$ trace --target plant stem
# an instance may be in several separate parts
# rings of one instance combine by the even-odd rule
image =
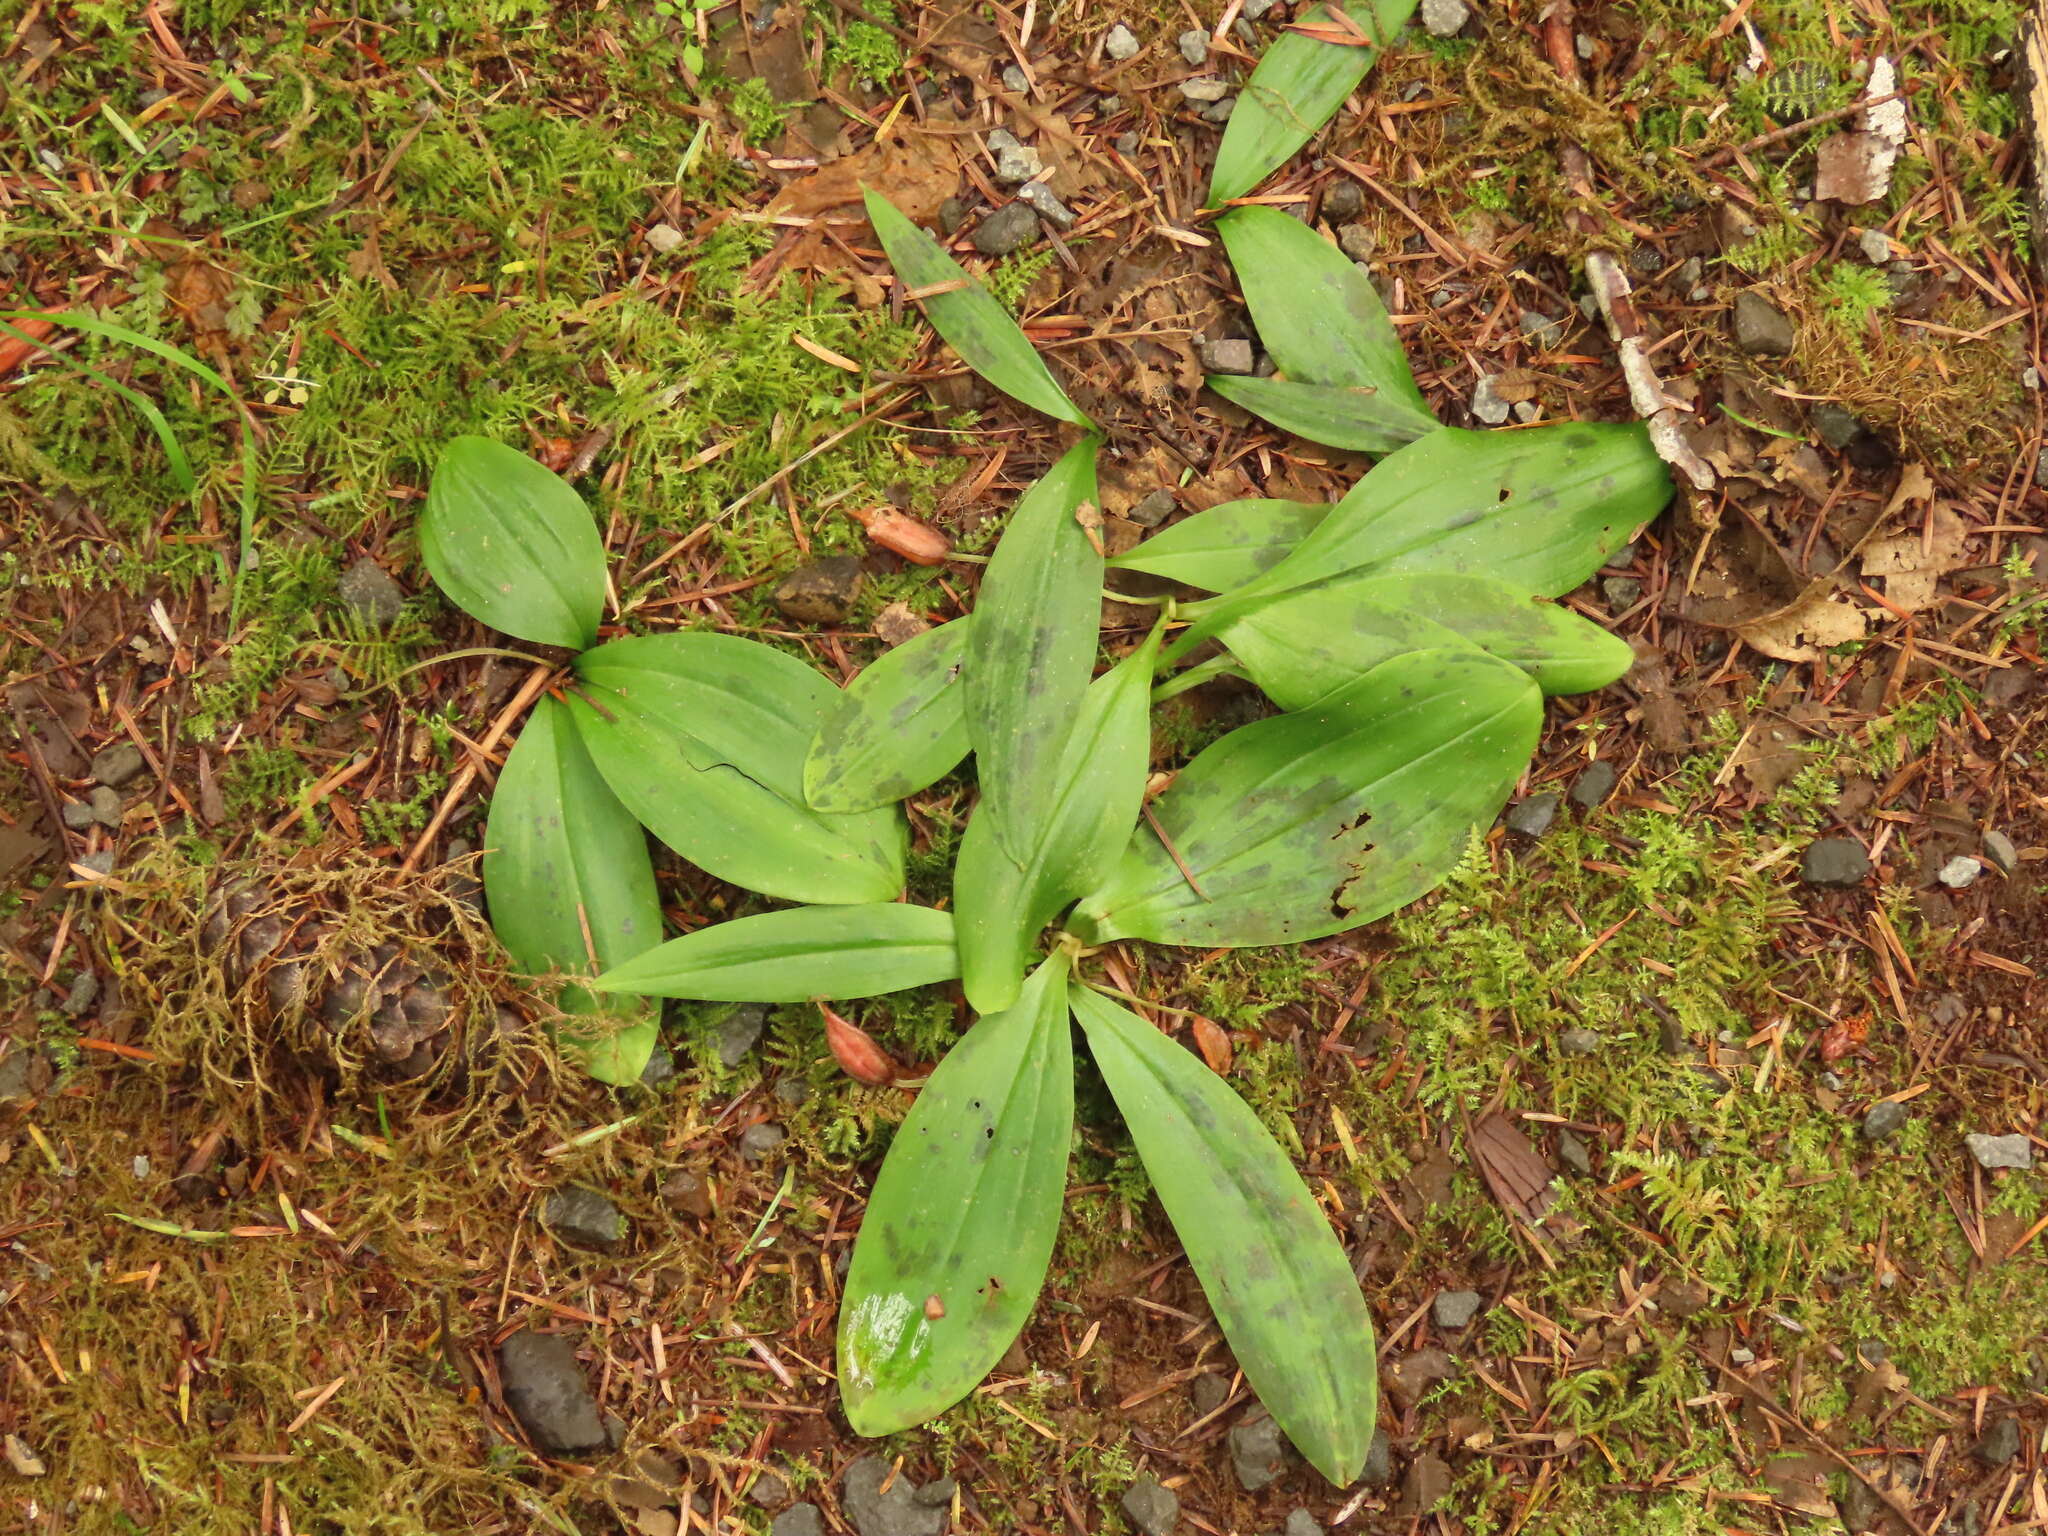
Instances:
[[[1151,696],[1152,705],[1156,705],[1202,684],[1218,676],[1232,675],[1242,677],[1247,675],[1235,658],[1227,655],[1221,655],[1189,668],[1155,687]]]

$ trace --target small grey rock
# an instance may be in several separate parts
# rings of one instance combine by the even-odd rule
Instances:
[[[90,970],[84,970],[77,974],[59,1005],[62,1012],[72,1018],[79,1018],[91,1011],[99,996],[99,982],[96,974]]]
[[[90,768],[91,777],[98,784],[118,789],[125,786],[139,775],[145,766],[145,761],[139,749],[131,743],[121,742],[102,749],[93,757]]]
[[[739,1138],[739,1154],[748,1161],[755,1162],[763,1161],[775,1154],[787,1140],[787,1133],[780,1125],[771,1121],[758,1123],[747,1128]]]
[[[1077,220],[1077,216],[1058,199],[1044,182],[1033,181],[1020,188],[1018,198],[1029,206],[1038,216],[1061,228],[1071,227]]]
[[[1203,76],[1179,82],[1178,89],[1184,100],[1195,103],[1213,103],[1232,93],[1228,82],[1213,76]]]
[[[1012,64],[1005,67],[1002,72],[1002,81],[1005,88],[1014,93],[1025,93],[1031,88],[1029,80],[1020,66]]]
[[[1118,22],[1110,28],[1105,37],[1104,52],[1112,61],[1123,62],[1135,57],[1141,50],[1141,44],[1129,27],[1122,22]]]
[[[1135,129],[1119,135],[1114,142],[1114,147],[1117,153],[1127,159],[1135,155],[1142,146],[1142,141]]]
[[[1557,1141],[1559,1160],[1572,1172],[1582,1177],[1590,1177],[1593,1170],[1588,1146],[1584,1139],[1569,1129],[1561,1128],[1558,1132]]]
[[[2016,869],[2018,861],[2018,851],[2012,839],[2002,831],[1988,829],[1981,837],[1981,848],[1987,859],[2001,874],[2010,875]]]
[[[955,235],[965,222],[968,210],[966,205],[959,197],[947,197],[940,205],[937,217],[941,232],[949,237]]]
[[[2025,1170],[2033,1166],[2033,1150],[2029,1138],[2021,1133],[1998,1135],[1973,1133],[1964,1137],[1967,1147],[1976,1162],[1986,1170],[2012,1169]]]
[[[1228,1400],[1230,1393],[1228,1380],[1220,1372],[1208,1371],[1196,1377],[1190,1387],[1190,1400],[1198,1418],[1205,1418],[1219,1410]]]
[[[1283,1529],[1282,1536],[1325,1536],[1325,1530],[1306,1509],[1296,1509],[1290,1513]]]
[[[1483,1299],[1478,1292],[1470,1290],[1440,1291],[1432,1303],[1432,1316],[1437,1327],[1446,1332],[1461,1330],[1471,1323],[1483,1304]]]
[[[1510,404],[1499,396],[1494,375],[1482,374],[1474,385],[1469,404],[1471,412],[1476,419],[1488,425],[1504,424],[1510,414]]]
[[[1244,0],[1240,15],[1252,21],[1261,20],[1278,0]]]
[[[1349,224],[1338,231],[1338,245],[1345,255],[1354,261],[1362,264],[1368,262],[1375,253],[1370,230],[1361,224]]]
[[[1883,1100],[1871,1106],[1864,1118],[1861,1129],[1866,1140],[1876,1142],[1888,1139],[1903,1127],[1910,1117],[1906,1105],[1894,1100]]]
[[[1131,506],[1125,514],[1127,520],[1143,527],[1156,527],[1174,512],[1178,503],[1170,490],[1161,489],[1151,492]]]
[[[750,1003],[738,1005],[720,1020],[715,1030],[715,1044],[720,1063],[728,1069],[737,1068],[762,1037],[767,1022],[768,1010],[764,1004]]]
[[[1507,814],[1506,823],[1509,830],[1533,839],[1541,839],[1553,824],[1561,802],[1561,797],[1553,791],[1531,796],[1515,805]]]
[[[662,1185],[660,1191],[662,1197],[672,1208],[699,1219],[708,1218],[712,1213],[710,1191],[703,1178],[693,1171],[683,1169],[675,1171]]]
[[[808,1502],[794,1504],[775,1517],[771,1526],[771,1536],[827,1536],[821,1512],[817,1506]]]
[[[1001,184],[1015,185],[1028,181],[1043,170],[1043,163],[1037,151],[1024,144],[1006,130],[996,127],[987,136],[988,149],[996,156],[995,178]]]
[[[1289,1445],[1279,1426],[1270,1416],[1260,1411],[1257,1416],[1235,1426],[1226,1437],[1233,1471],[1246,1492],[1257,1492],[1278,1478],[1285,1469]]]
[[[1802,878],[1807,884],[1830,888],[1855,887],[1869,876],[1872,867],[1866,851],[1854,838],[1832,837],[1817,840],[1807,848],[1802,860]]]
[[[0,1104],[30,1097],[37,1091],[35,1082],[37,1053],[16,1043],[4,1056],[0,1056]]]
[[[811,1086],[805,1079],[798,1077],[785,1077],[775,1084],[774,1095],[778,1103],[790,1108],[798,1107],[808,1101],[811,1095]]]
[[[1342,179],[1333,183],[1324,194],[1321,203],[1321,213],[1324,218],[1333,222],[1347,221],[1356,217],[1363,208],[1363,191],[1357,183],[1349,179]]]
[[[1256,362],[1251,342],[1241,339],[1227,339],[1202,343],[1199,349],[1200,360],[1205,371],[1211,374],[1250,375]]]
[[[1892,260],[1892,241],[1881,230],[1870,229],[1859,232],[1856,242],[1864,258],[1873,265],[1881,266]]]
[[[958,1487],[957,1481],[950,1477],[941,1477],[916,1489],[913,1495],[915,1502],[927,1508],[946,1508],[952,1503]]]
[[[1975,858],[1963,854],[1947,859],[1936,876],[1940,884],[1954,890],[1965,889],[1975,882],[1982,870],[1982,864]]]
[[[72,831],[85,832],[95,825],[97,819],[91,804],[87,802],[74,801],[65,803],[61,809],[61,815],[64,825]]]
[[[1796,337],[1792,323],[1786,315],[1755,290],[1745,290],[1736,296],[1733,309],[1733,319],[1736,344],[1746,355],[1760,357],[1779,357],[1791,355]]]
[[[1811,414],[1815,430],[1825,445],[1835,451],[1841,452],[1866,431],[1865,424],[1852,413],[1840,405],[1830,402],[1816,405]]]
[[[1390,1438],[1384,1430],[1376,1429],[1359,1478],[1368,1487],[1380,1487],[1390,1481],[1392,1474]]]
[[[1975,1456],[1986,1465],[2001,1466],[2011,1462],[2020,1454],[2022,1435],[2018,1418],[2009,1415],[2000,1418],[1992,1423],[1974,1449]]]
[[[817,625],[839,625],[849,618],[866,580],[860,559],[851,555],[833,555],[811,561],[786,576],[774,588],[770,598],[780,613],[794,622]]]
[[[604,1422],[577,1359],[574,1344],[565,1336],[522,1331],[506,1339],[500,1350],[500,1374],[505,1402],[539,1448],[552,1456],[579,1456],[604,1449],[608,1445]]]
[[[1226,97],[1204,108],[1200,115],[1207,122],[1218,124],[1226,123],[1234,112],[1236,103],[1236,97]]]
[[[657,1043],[652,1049],[640,1075],[640,1085],[647,1088],[658,1088],[676,1076],[676,1067],[673,1055],[666,1047]]]
[[[598,1192],[582,1186],[569,1185],[557,1188],[550,1193],[543,1210],[543,1224],[557,1237],[578,1246],[607,1252],[616,1250],[626,1235],[626,1220],[609,1199]]]
[[[1618,780],[1618,772],[1610,761],[1596,759],[1580,772],[1569,794],[1573,803],[1584,809],[1591,810],[1603,804],[1612,793]]]
[[[1094,104],[1094,110],[1097,116],[1104,119],[1115,116],[1123,110],[1123,103],[1120,96],[1112,94],[1098,97]]]
[[[1540,407],[1537,402],[1530,400],[1515,401],[1511,407],[1515,420],[1525,424],[1535,421],[1540,413]]]
[[[1575,1027],[1563,1031],[1558,1037],[1559,1050],[1566,1056],[1583,1058],[1598,1055],[1605,1041],[1597,1031],[1583,1027]]]
[[[1175,1529],[1178,1520],[1179,1504],[1178,1496],[1149,1477],[1138,1481],[1121,1497],[1120,1506],[1124,1514],[1143,1536],[1166,1536]]]
[[[81,867],[101,876],[112,875],[115,863],[115,855],[113,849],[105,849],[83,856],[74,862]]]
[[[374,560],[365,556],[355,561],[341,577],[337,586],[337,593],[344,605],[367,624],[382,627],[393,623],[402,615],[404,596],[390,575]]]
[[[971,242],[976,250],[985,256],[998,257],[1011,254],[1036,240],[1040,232],[1038,216],[1027,202],[1013,201],[983,220],[976,230]]]
[[[1520,318],[1520,330],[1523,337],[1538,348],[1548,348],[1558,345],[1564,338],[1564,322],[1535,311],[1525,311]]]
[[[1642,599],[1643,585],[1639,579],[1626,576],[1615,576],[1602,579],[1602,594],[1612,611],[1619,614],[1632,608]]]
[[[1455,36],[1463,30],[1470,18],[1470,9],[1464,0],[1422,0],[1421,16],[1425,30],[1432,36],[1446,38]]]
[[[847,1468],[842,1485],[841,1504],[861,1536],[938,1536],[945,1523],[945,1510],[918,1504],[911,1480],[899,1475],[891,1479],[892,1463],[877,1457],[864,1455]]]
[[[684,243],[685,237],[681,231],[666,223],[657,223],[645,232],[644,238],[647,245],[658,254],[669,254]]]
[[[117,791],[104,785],[94,787],[89,796],[88,804],[94,820],[107,829],[117,829],[121,826],[123,814],[123,799]]]
[[[1190,66],[1199,67],[1207,62],[1210,49],[1209,33],[1199,28],[1191,28],[1178,35],[1177,46],[1182,57]]]

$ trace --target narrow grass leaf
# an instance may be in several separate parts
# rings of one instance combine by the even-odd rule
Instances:
[[[1075,515],[1082,505],[1095,502],[1097,439],[1087,438],[1067,453],[1021,498],[984,573],[971,623],[962,677],[968,737],[976,756],[982,797],[978,815],[990,818],[1000,847],[1020,864],[1027,860],[1057,795],[1059,763],[1091,676],[1100,626],[1103,556]]]
[[[600,969],[624,964],[660,943],[662,923],[646,834],[600,776],[563,705],[544,696],[536,704],[500,772],[487,819],[482,874],[492,927],[516,965],[532,977],[558,973],[587,979]],[[657,1039],[658,1014],[641,998],[595,998],[583,985],[568,985],[558,1003],[575,1021],[562,1029],[563,1044],[579,1056],[592,1076],[612,1084],[636,1083]]]
[[[1411,441],[1439,425],[1414,380],[1410,363],[1378,294],[1362,268],[1303,222],[1270,206],[1247,206],[1234,209],[1216,222],[1262,342],[1282,374],[1295,383],[1373,391],[1381,425],[1400,442]]]
[[[802,661],[762,644],[732,636],[693,632],[617,640],[583,653],[575,662],[580,684],[569,705],[597,766],[621,801],[668,847],[713,875],[777,899],[826,905],[892,901],[903,884],[904,824],[893,807],[846,814],[817,812],[803,800],[802,777],[808,746],[839,695],[829,682]]]
[[[1055,794],[1026,859],[1015,860],[1000,846],[990,817],[975,816],[960,843],[953,887],[964,989],[970,1006],[983,1013],[1011,1006],[1035,949],[1036,936],[1059,911],[1108,877],[1129,841],[1142,805],[1150,752],[1150,693],[1160,634],[1157,629],[1139,648],[1089,687],[1056,774]]]
[[[531,642],[582,650],[595,640],[605,598],[605,556],[592,513],[570,485],[528,455],[486,438],[460,435],[445,445],[436,463],[419,529],[421,554],[437,585],[459,608],[489,626]]]
[[[1391,452],[1433,430],[1434,422],[1420,419],[1375,388],[1305,383],[1291,379],[1216,375],[1205,380],[1212,391],[1275,426],[1315,443],[1358,452],[1382,454]]]
[[[1213,592],[1223,592],[1249,583],[1286,557],[1300,541],[1330,514],[1335,504],[1259,498],[1227,502],[1205,509],[1142,541],[1132,550],[1107,562],[1114,567],[1140,571]]]
[[[879,656],[848,684],[825,718],[808,751],[804,771],[804,794],[814,810],[841,812],[866,810],[898,801],[931,785],[958,766],[969,750],[961,676],[969,621],[958,620],[937,626]]]
[[[800,907],[721,922],[666,942],[607,971],[593,984],[598,990],[710,1001],[781,1003],[876,996],[954,978],[960,973],[952,915],[928,907],[894,903]]]
[[[1069,989],[1070,1007],[1234,1356],[1261,1403],[1311,1465],[1333,1484],[1345,1486],[1361,1472],[1374,1435],[1377,1405],[1376,1353],[1371,1317],[1343,1250],[1296,1170],[1248,1105],[1207,1066],[1136,1015],[1075,982]]]
[[[1547,695],[1598,690],[1622,675],[1633,662],[1633,650],[1625,641],[1563,607],[1490,578],[1424,571],[1391,576],[1350,577],[1284,594],[1219,631],[1218,637],[1270,698],[1284,709],[1301,709],[1394,656],[1412,650],[1474,646],[1526,672]]]
[[[878,193],[864,192],[868,216],[899,281],[912,291],[943,289],[919,300],[934,327],[974,372],[1014,399],[1055,418],[1093,431],[1093,423],[1068,397],[1010,313],[934,239]]]
[[[1241,726],[1198,755],[1151,806],[1158,826],[1140,829],[1111,880],[1081,903],[1070,925],[1089,944],[1134,937],[1197,947],[1294,943],[1344,931],[1398,908],[1440,884],[1463,854],[1471,833],[1495,816],[1535,747],[1542,697],[1526,674],[1469,648],[1413,652],[1395,657],[1302,710]]]
[[[149,428],[163,450],[173,479],[182,493],[190,497],[197,489],[197,481],[182,444],[156,404],[140,392],[62,351],[49,348],[44,341],[8,324],[0,323],[0,332],[44,351],[61,364],[72,369],[126,400]]]
[[[956,1043],[926,1082],[890,1147],[866,1207],[841,1302],[837,1355],[842,1406],[856,1434],[888,1435],[929,1419],[964,1398],[997,1362],[1027,1321],[1042,1287],[1060,1219],[1073,1117],[1073,1080],[1064,954],[1046,960],[1026,983],[1013,1008],[984,1016]]]
[[[1378,56],[1379,47],[1326,42],[1290,30],[1270,42],[1247,81],[1227,125],[1212,174],[1208,203],[1213,207],[1244,196],[1305,145],[1362,82]],[[1336,4],[1307,7],[1297,20],[1354,32],[1383,46],[1412,14],[1417,0],[1354,0],[1339,13]]]

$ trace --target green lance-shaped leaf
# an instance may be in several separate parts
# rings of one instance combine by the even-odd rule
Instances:
[[[1219,375],[1207,378],[1206,383],[1217,394],[1283,430],[1319,444],[1364,453],[1387,454],[1433,429],[1434,422],[1420,421],[1374,388],[1302,383],[1290,379]]]
[[[581,686],[570,698],[577,726],[613,793],[668,847],[713,875],[778,899],[826,904],[885,902],[899,894],[903,880],[904,824],[894,808],[850,814],[818,813],[803,800],[802,776],[808,746],[839,694],[818,672],[783,652],[737,637],[693,632],[623,639],[586,651],[575,663]]]
[[[709,1001],[780,1003],[875,996],[955,978],[960,973],[952,914],[902,902],[870,904],[798,907],[722,922],[671,940],[603,973],[593,985],[600,990]]]
[[[969,750],[961,675],[969,623],[961,619],[937,626],[881,655],[852,680],[829,711],[810,746],[804,769],[804,794],[814,810],[840,812],[866,810],[896,802],[931,785],[958,766]]]
[[[1057,770],[1054,799],[1026,859],[1013,859],[994,836],[992,819],[977,815],[963,836],[955,868],[954,907],[959,933],[961,974],[968,1003],[982,1013],[1008,1007],[1014,1000],[1040,931],[1062,908],[1106,879],[1119,860],[1141,811],[1150,753],[1150,692],[1161,631],[1156,629],[1138,649],[1089,687]]]
[[[988,1373],[1023,1328],[1043,1285],[1061,1212],[1073,1115],[1073,1080],[1063,953],[1040,964],[1011,1008],[979,1018],[929,1077],[893,1141],[867,1205],[847,1278],[837,1335],[841,1401],[852,1429],[865,1437],[889,1434],[926,1420],[962,1399]]]
[[[546,697],[539,700],[505,761],[490,805],[482,872],[492,927],[519,969],[536,976],[557,972],[587,977],[603,967],[622,965],[660,942],[662,922],[645,833],[600,777],[563,706]],[[595,999],[581,985],[564,987],[558,1005],[575,1020],[563,1030],[563,1044],[580,1057],[590,1074],[609,1084],[637,1082],[658,1035],[655,1009],[640,999]]]
[[[1471,832],[1496,815],[1534,748],[1541,718],[1541,695],[1525,674],[1476,650],[1425,650],[1396,657],[1303,710],[1256,722],[1230,733],[1197,756],[1152,805],[1159,829],[1140,828],[1113,877],[1079,905],[1068,926],[1089,944],[1134,937],[1198,947],[1294,943],[1343,931],[1396,909],[1440,884],[1464,853]]]
[[[1295,1169],[1250,1108],[1214,1073],[1143,1020],[1076,982],[1068,989],[1072,1011],[1227,1341],[1259,1400],[1308,1462],[1340,1487],[1358,1477],[1374,1437],[1377,1407],[1375,1344],[1371,1318],[1344,1252]]]
[[[1480,432],[1443,427],[1382,459],[1294,550],[1252,582],[1192,609],[1197,622],[1175,639],[1169,662],[1274,594],[1354,573],[1440,572],[1491,577],[1542,596],[1557,596],[1583,581],[1670,499],[1671,479],[1641,424],[1564,423],[1512,432]]]
[[[1284,709],[1301,709],[1404,651],[1472,645],[1527,672],[1547,695],[1591,691],[1605,686],[1629,670],[1634,654],[1627,642],[1563,607],[1489,578],[1417,570],[1399,575],[1348,577],[1283,595],[1224,628],[1217,636],[1270,697]]]
[[[1256,498],[1221,503],[1197,513],[1142,541],[1133,549],[1108,561],[1111,566],[1140,571],[1216,593],[1248,584],[1283,559],[1333,511],[1335,504]]]
[[[1339,13],[1336,4],[1307,6],[1296,20],[1360,38],[1358,43],[1328,42],[1290,30],[1268,45],[1240,95],[1219,147],[1210,185],[1209,205],[1214,207],[1246,195],[1307,143],[1363,81],[1383,45],[1411,16],[1417,0],[1354,0]]]
[[[1103,556],[1075,515],[1083,503],[1095,503],[1097,438],[1087,438],[1070,450],[1021,498],[984,572],[969,630],[962,677],[968,736],[976,757],[982,798],[978,815],[993,820],[992,830],[1002,848],[1020,863],[1027,859],[1058,792],[1058,766],[1092,673],[1100,626]]]
[[[1360,266],[1299,220],[1268,206],[1234,208],[1217,223],[1261,339],[1284,378],[1296,385],[1327,386],[1370,393],[1354,397],[1347,416],[1358,433],[1375,428],[1385,440],[1379,447],[1361,444],[1367,451],[1386,451],[1426,434],[1438,425],[1415,382],[1407,356],[1376,290]]]
[[[583,649],[595,640],[605,597],[605,555],[591,511],[567,483],[522,452],[482,437],[464,436],[449,441],[436,463],[419,529],[420,551],[436,584],[461,610],[500,631],[531,642]]]
[[[968,366],[993,386],[1022,403],[1061,420],[1093,431],[1093,423],[1067,396],[1010,313],[937,242],[878,193],[864,192],[868,216],[899,281],[912,291],[942,289],[919,299],[934,327]]]

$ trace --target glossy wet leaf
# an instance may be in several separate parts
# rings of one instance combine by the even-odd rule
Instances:
[[[1373,391],[1353,398],[1352,418],[1359,428],[1378,426],[1392,448],[1429,432],[1439,425],[1415,382],[1407,356],[1375,288],[1359,265],[1304,223],[1270,206],[1245,206],[1231,211],[1216,222],[1263,345],[1279,370],[1293,384]]]
[[[804,801],[802,779],[808,746],[839,694],[823,676],[786,653],[734,636],[692,632],[620,639],[586,652],[575,662],[580,685],[571,695],[571,709],[595,763],[621,801],[666,845],[710,874],[787,901],[841,904],[890,901],[903,884],[904,825],[894,808],[848,813],[817,812]]]
[[[861,811],[893,803],[924,789],[956,768],[969,751],[960,674],[966,646],[967,621],[959,620],[937,626],[882,654],[849,683],[827,714],[808,751],[804,772],[804,792],[813,809],[838,812]]]
[[[662,921],[645,832],[607,786],[592,762],[564,706],[545,696],[535,704],[500,773],[488,814],[482,872],[492,927],[519,969],[529,975],[591,976],[604,967],[622,965],[661,942]],[[595,998],[581,986],[568,985],[558,1000],[564,1012],[585,1022],[564,1026],[563,1040],[595,1078],[615,1085],[637,1082],[658,1035],[656,1009],[638,998]]]
[[[1486,578],[1417,571],[1398,575],[1350,577],[1283,595],[1220,631],[1218,637],[1270,697],[1285,709],[1299,709],[1354,680],[1383,661],[1407,651],[1473,645],[1529,674],[1547,695],[1593,691],[1626,673],[1634,658],[1630,644],[1560,605]]]
[[[1286,557],[1300,541],[1332,512],[1335,504],[1256,498],[1222,503],[1199,512],[1143,540],[1133,549],[1107,562],[1113,567],[1141,571],[1217,593],[1247,584]]]
[[[1212,391],[1273,425],[1315,443],[1363,453],[1388,453],[1434,429],[1434,422],[1419,419],[1377,389],[1296,382],[1290,379],[1218,375],[1205,380]]]
[[[1541,695],[1525,674],[1474,649],[1419,651],[1395,657],[1304,709],[1240,727],[1200,753],[1150,806],[1160,828],[1141,827],[1111,880],[1079,905],[1069,927],[1090,944],[1129,937],[1200,947],[1293,943],[1344,931],[1402,906],[1438,885],[1464,854],[1471,831],[1491,822],[1530,757],[1541,721]]]
[[[1255,1393],[1296,1448],[1325,1478],[1342,1487],[1361,1472],[1375,1432],[1377,1402],[1375,1345],[1371,1318],[1344,1252],[1296,1170],[1253,1111],[1209,1068],[1136,1015],[1075,982],[1069,1004],[1234,1357]]]
[[[1092,674],[1100,623],[1103,557],[1075,517],[1079,506],[1096,502],[1096,439],[1086,439],[1069,451],[1019,501],[984,572],[971,622],[962,677],[968,737],[976,756],[981,798],[977,816],[991,818],[998,843],[1019,863],[1026,859],[1058,793],[1057,769]]]
[[[583,649],[595,640],[605,598],[605,557],[593,514],[570,485],[525,454],[488,439],[466,435],[449,441],[436,462],[419,528],[420,553],[437,586],[464,612],[500,631],[531,642]]]
[[[877,193],[864,193],[868,215],[898,280],[911,292],[957,284],[963,285],[919,299],[932,324],[966,364],[989,383],[1025,405],[1084,428],[1093,428],[1089,418],[1070,400],[1007,309],[957,263],[937,241]]]
[[[1150,691],[1160,636],[1157,630],[1138,649],[1089,687],[1056,774],[1056,795],[1026,859],[1016,860],[1000,846],[989,820],[977,814],[961,840],[953,887],[964,989],[970,1005],[983,1013],[1009,1006],[1032,959],[1038,934],[1060,910],[1107,878],[1127,844],[1140,814],[1150,755]]]
[[[838,1369],[843,1408],[855,1433],[878,1437],[922,1422],[959,1401],[982,1380],[1023,1328],[1042,1288],[1061,1214],[1073,1113],[1073,1080],[1064,955],[1055,955],[1034,971],[1012,1008],[982,1017],[952,1048],[927,1081],[896,1134],[868,1202],[848,1274],[838,1330]]]
[[[594,984],[599,990],[711,1001],[782,1003],[877,996],[954,978],[960,973],[953,915],[926,907],[894,903],[796,907],[717,923],[671,940],[606,971]]]
[[[1211,208],[1248,194],[1319,131],[1364,79],[1380,49],[1327,42],[1290,31],[1277,36],[1265,48],[1228,121],[1212,174],[1208,203]],[[1343,9],[1356,33],[1384,43],[1409,19],[1417,0],[1356,0]],[[1325,13],[1335,7],[1305,6],[1297,21],[1342,28],[1343,20]]]

